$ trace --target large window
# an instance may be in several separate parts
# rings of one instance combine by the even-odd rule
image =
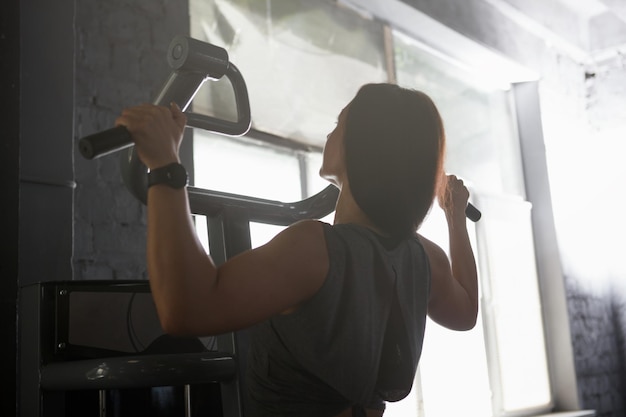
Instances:
[[[351,11],[338,8],[330,1],[290,0],[233,0],[193,1],[189,2],[192,19],[192,36],[222,46],[228,50],[230,59],[244,74],[249,91],[254,129],[320,147],[337,118],[338,113],[362,84],[374,81],[386,81],[387,77],[382,24],[362,19]],[[222,87],[217,83],[208,83],[201,96],[194,100],[194,110],[231,118],[233,106],[229,106],[228,86]]]
[[[550,406],[550,392],[530,218],[530,205],[525,200],[523,178],[517,133],[508,91],[497,88],[484,80],[474,78],[466,71],[407,36],[394,32],[394,59],[398,84],[427,92],[438,106],[445,122],[447,145],[446,169],[462,177],[470,186],[474,202],[484,213],[484,218],[471,229],[480,272],[482,321],[469,333],[450,332],[429,321],[421,367],[423,402],[427,416],[462,415],[469,407],[475,415],[488,415],[491,408],[496,416],[528,409],[544,409]],[[445,248],[447,244],[444,219],[435,207],[422,232]],[[451,389],[459,401],[445,401]]]
[[[473,77],[444,56],[394,29],[393,21],[385,23],[323,0],[190,0],[192,37],[223,46],[244,76],[250,93],[253,128],[247,138],[230,138],[199,131],[194,133],[195,186],[292,202],[310,196],[328,185],[318,177],[322,146],[341,109],[364,83],[392,80],[403,86],[422,90],[433,98],[444,118],[448,142],[447,170],[462,177],[471,188],[473,201],[483,212],[483,219],[469,229],[479,264],[482,321],[470,332],[452,332],[428,322],[423,355],[414,389],[409,398],[389,406],[386,416],[478,416],[527,415],[550,407],[550,396],[530,218],[530,205],[526,202],[514,113],[508,91]],[[193,111],[232,119],[234,106],[227,81],[208,82],[193,102]],[[420,232],[447,248],[447,236],[445,220],[436,203]],[[253,224],[251,228],[253,245],[261,245],[277,232],[277,227]]]

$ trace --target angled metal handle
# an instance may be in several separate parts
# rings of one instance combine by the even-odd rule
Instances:
[[[229,62],[224,74],[230,81],[234,91],[238,119],[234,122],[194,113],[186,112],[188,126],[201,128],[213,132],[233,136],[241,136],[249,131],[251,124],[251,113],[247,88],[243,77],[237,67]],[[120,155],[120,161],[123,180],[129,190],[137,199],[146,204],[147,200],[147,169],[137,156],[135,149],[132,148]],[[168,91],[159,95],[155,104],[160,105],[166,105],[181,98],[186,99],[185,109],[196,94],[198,87],[192,92],[195,81],[187,79],[193,75],[185,76],[177,73],[173,73],[163,89]],[[170,91],[183,92],[184,97],[176,97]]]
[[[189,126],[198,127],[215,132],[235,136],[243,135],[249,130],[251,123],[250,107],[246,84],[241,74],[235,65],[229,62],[227,51],[220,47],[193,39],[185,36],[179,35],[174,38],[170,44],[167,56],[168,63],[173,70],[153,102],[157,105],[168,105],[172,102],[176,102],[184,112],[204,82],[208,80],[217,80],[226,75],[234,89],[238,117],[236,122],[232,122],[194,113],[187,113]],[[115,127],[85,137],[79,140],[79,149],[82,155],[88,159],[98,158],[127,148],[132,147],[132,140],[126,129],[122,127]]]
[[[249,131],[251,124],[251,116],[249,100],[246,85],[240,72],[234,64],[230,63],[225,75],[231,82],[234,91],[237,114],[237,121],[233,122],[209,116],[190,112],[186,112],[187,121],[187,125],[193,127],[201,128],[209,131],[231,136],[239,136],[243,135]]]

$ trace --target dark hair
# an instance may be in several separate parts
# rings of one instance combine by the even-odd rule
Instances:
[[[442,120],[433,101],[424,93],[390,84],[367,84],[361,88],[348,107],[344,137],[344,146],[347,175],[351,191],[356,202],[373,223],[384,232],[396,238],[403,238],[413,235],[430,209],[443,177],[443,164],[445,145],[445,137]]]

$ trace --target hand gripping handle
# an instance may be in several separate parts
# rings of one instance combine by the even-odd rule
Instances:
[[[167,57],[169,65],[173,70],[153,104],[168,106],[172,102],[177,103],[182,110],[186,109],[201,86],[207,79],[217,80],[225,75],[230,81],[234,91],[238,117],[236,122],[227,121],[208,116],[192,113],[186,113],[189,126],[202,128],[214,132],[235,136],[243,135],[249,130],[251,122],[249,99],[245,82],[241,74],[235,65],[229,62],[226,50],[217,46],[179,35],[174,38],[170,44]],[[79,150],[86,159],[92,159],[125,149],[133,145],[131,137],[126,128],[119,126],[81,138],[79,142]]]

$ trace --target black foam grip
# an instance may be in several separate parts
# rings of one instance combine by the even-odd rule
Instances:
[[[82,155],[87,159],[94,159],[123,149],[133,145],[130,133],[128,131],[125,126],[118,126],[85,137],[79,140],[79,149]]]
[[[468,204],[465,211],[467,218],[474,222],[476,222],[481,219],[482,214],[477,208],[470,203],[468,203]]]

